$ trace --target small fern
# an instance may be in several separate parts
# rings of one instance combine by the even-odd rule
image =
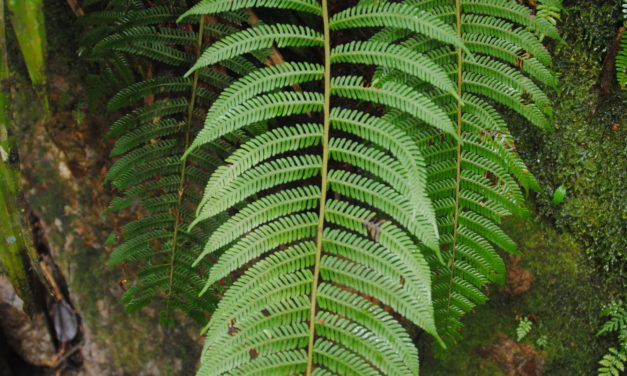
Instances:
[[[627,305],[619,301],[620,302],[613,302],[605,306],[601,312],[601,317],[605,317],[610,318],[602,326],[596,335],[601,336],[606,335],[613,332],[617,333],[621,349],[627,352]]]
[[[609,318],[601,327],[596,335],[599,336],[607,335],[611,333],[617,333],[619,345],[617,349],[613,347],[609,349],[602,359],[599,363],[601,366],[598,371],[599,376],[613,376],[620,375],[625,369],[625,364],[627,361],[627,305],[619,301],[610,303],[604,307],[601,313],[601,317],[605,317]]]
[[[549,344],[549,340],[547,335],[542,335],[538,337],[536,341],[536,345],[540,348],[543,349],[547,348],[548,344]]]
[[[541,18],[545,20],[554,26],[556,26],[561,17],[561,15],[564,9],[562,4],[562,0],[538,0],[536,7],[536,17]],[[540,34],[538,35],[540,40],[544,39],[544,35]]]
[[[527,336],[531,330],[533,326],[533,322],[526,317],[523,317],[519,322],[517,327],[516,329],[516,333],[517,341],[519,342]]]
[[[627,361],[627,354],[614,348],[609,348],[607,352],[599,363],[601,366],[598,370],[598,376],[620,376],[625,370],[625,364]]]
[[[623,31],[619,49],[616,59],[616,73],[618,82],[622,89],[626,89],[624,88],[627,87],[627,32]],[[627,0],[623,0],[622,6],[622,10],[624,22],[623,24],[624,28],[627,27]]]

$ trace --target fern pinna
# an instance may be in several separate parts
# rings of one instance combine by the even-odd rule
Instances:
[[[192,264],[202,249],[213,224],[220,222],[225,216],[215,218],[188,231],[187,227],[193,217],[209,175],[232,151],[237,135],[196,150],[183,162],[180,158],[197,132],[207,107],[215,99],[212,91],[228,85],[232,79],[220,70],[199,70],[190,78],[180,77],[198,55],[203,43],[233,32],[237,28],[225,24],[218,28],[204,24],[204,18],[197,18],[179,26],[175,22],[183,9],[165,1],[163,5],[146,8],[141,1],[112,2],[111,9],[88,14],[82,22],[93,27],[87,37],[91,41],[90,56],[105,62],[105,70],[115,85],[134,80],[135,70],[145,78],[119,91],[109,102],[110,111],[130,106],[132,111],[114,122],[107,137],[119,137],[110,155],[117,158],[105,178],[123,195],[113,200],[109,209],[131,211],[137,219],[120,227],[117,236],[119,243],[110,257],[109,264],[132,263],[140,266],[137,281],[131,284],[122,299],[129,311],[136,311],[160,296],[162,303],[161,322],[170,322],[172,312],[179,308],[203,325],[215,305],[212,293],[198,297],[206,267],[192,268]],[[252,61],[242,59],[229,62],[243,71],[255,68]],[[243,13],[227,15],[233,20],[245,22],[249,17]],[[262,60],[267,51],[256,55]]]
[[[440,105],[416,89],[399,82],[372,83],[367,75],[338,73],[350,66],[354,74],[365,66],[381,66],[400,71],[456,98],[455,82],[433,60],[402,45],[364,40],[341,43],[342,36],[365,34],[377,26],[409,30],[443,46],[465,48],[452,27],[430,13],[401,3],[363,4],[330,14],[327,1],[297,0],[210,0],[201,2],[182,17],[239,10],[253,5],[272,9],[273,19],[286,21],[244,29],[218,41],[205,50],[189,73],[275,45],[295,58],[277,66],[254,70],[224,90],[209,110],[202,130],[186,153],[187,159],[200,147],[256,123],[270,121],[269,129],[239,146],[211,176],[193,224],[198,225],[227,211],[231,216],[212,233],[198,262],[211,254],[219,256],[206,281],[205,289],[226,278],[239,275],[221,300],[208,325],[199,374],[283,375],[301,373],[309,375],[355,374],[366,375],[418,375],[418,353],[404,327],[410,321],[437,338],[431,295],[431,278],[425,254],[439,254],[436,216],[427,194],[426,171],[422,155],[410,136],[394,123],[382,118],[378,109],[383,106],[392,108],[456,140],[455,124]],[[304,15],[300,19],[319,19],[309,27],[288,22],[294,18],[285,10]],[[307,59],[311,51],[322,51],[323,64]]]
[[[622,89],[625,89],[627,86],[627,32],[624,30],[627,29],[627,0],[623,0],[622,5],[623,21],[623,34],[621,38],[619,49],[616,58],[616,62],[615,64],[617,80]]]
[[[433,295],[437,328],[447,345],[455,343],[462,326],[461,317],[475,306],[488,300],[484,290],[490,282],[503,283],[506,268],[496,249],[516,253],[516,245],[498,226],[502,217],[511,214],[525,216],[524,197],[519,188],[539,190],[538,185],[518,155],[501,110],[516,112],[538,127],[548,128],[551,117],[550,101],[540,86],[556,88],[556,80],[549,68],[551,58],[539,40],[545,36],[559,38],[553,24],[545,19],[532,17],[528,8],[507,0],[460,0],[456,1],[410,0],[416,9],[429,10],[443,21],[454,27],[471,54],[458,48],[454,51],[421,36],[412,36],[402,30],[386,29],[374,36],[373,40],[397,43],[426,56],[443,68],[456,83],[458,97],[427,87],[420,80],[411,86],[423,92],[445,110],[456,126],[457,139],[431,129],[417,126],[414,120],[392,108],[385,117],[406,127],[418,144],[428,166],[428,191],[435,207],[445,265],[441,265],[434,257],[429,258],[433,273]],[[408,77],[401,72],[380,68],[375,76],[381,81],[408,81]]]

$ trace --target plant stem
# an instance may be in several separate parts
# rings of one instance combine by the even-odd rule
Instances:
[[[325,218],[326,200],[328,180],[327,178],[328,171],[329,149],[328,141],[330,130],[330,86],[331,72],[330,49],[330,36],[328,10],[327,0],[322,0],[322,10],[324,37],[324,93],[323,116],[322,156],[321,177],[321,188],[319,212],[319,218],[316,237],[316,251],[311,292],[308,353],[306,375],[310,376],[313,369],[313,360],[315,333],[315,322],[317,303],[317,289],[319,282],[321,257],[322,251],[323,234]]]
[[[458,96],[457,105],[457,135],[458,137],[456,151],[456,173],[455,200],[454,219],[451,251],[450,266],[451,273],[449,279],[447,308],[446,319],[446,327],[448,327],[450,320],[450,311],[452,300],[452,289],[455,276],[455,262],[457,243],[457,237],[459,221],[460,205],[461,162],[462,158],[462,143],[461,139],[462,131],[462,89],[463,79],[462,70],[463,60],[462,51],[460,47],[456,48],[457,56],[457,92]],[[461,0],[456,0],[456,28],[457,34],[461,39]]]
[[[177,205],[176,216],[174,225],[171,256],[169,266],[168,291],[166,296],[169,298],[172,294],[174,267],[176,259],[177,247],[177,240],[181,225],[181,209],[184,192],[185,178],[187,162],[187,157],[181,161],[181,169],[179,185],[177,193]],[[188,107],[186,123],[184,150],[188,148],[190,143],[193,113],[195,102],[200,70],[196,70],[193,79],[191,98]],[[197,43],[197,56],[199,56],[202,48],[204,29],[204,16],[200,16],[200,20]],[[167,303],[169,308],[170,300],[168,299]]]
[[[45,116],[49,117],[50,113],[46,88],[47,80],[46,67],[47,39],[44,19],[43,0],[7,0],[7,7],[11,14],[11,21],[25,62],[33,85],[43,104]]]

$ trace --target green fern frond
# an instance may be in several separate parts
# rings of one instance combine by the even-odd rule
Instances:
[[[614,348],[609,348],[607,353],[604,356],[599,362],[601,366],[598,370],[598,376],[617,376],[625,371],[625,364],[627,361],[627,354]]]
[[[106,178],[122,193],[111,204],[113,210],[133,209],[142,216],[119,229],[120,243],[111,255],[110,264],[129,262],[141,264],[138,280],[122,298],[129,310],[137,310],[159,297],[165,298],[164,322],[175,307],[184,310],[200,323],[207,322],[199,375],[243,374],[248,375],[294,374],[419,375],[418,353],[407,330],[412,324],[436,338],[441,349],[457,341],[464,314],[486,301],[485,284],[504,282],[506,268],[498,250],[516,253],[516,245],[498,225],[506,214],[527,215],[523,189],[539,189],[519,155],[502,113],[505,108],[541,128],[548,128],[551,120],[550,100],[544,89],[558,86],[550,68],[550,55],[541,42],[543,35],[559,38],[551,18],[531,16],[530,10],[512,0],[410,0],[397,3],[369,1],[330,13],[328,1],[294,0],[201,0],[188,11],[161,7],[145,9],[141,3],[91,17],[90,54],[106,60],[111,81],[129,84],[110,101],[110,109],[131,108],[112,125],[108,137],[119,137],[111,154],[117,158]],[[273,22],[258,21],[251,8],[271,8]],[[215,309],[212,288],[231,283]],[[136,66],[147,80],[133,84]],[[119,72],[106,54],[121,61]],[[183,79],[175,75],[191,66]],[[165,68],[153,76],[152,67]],[[322,52],[322,61],[312,60]]]
[[[554,39],[559,39],[561,38],[555,26],[544,18],[540,17],[530,17],[529,8],[511,1],[505,0],[464,0],[462,3],[462,11],[472,13],[483,14],[506,19],[526,27],[532,31],[540,33]]]
[[[204,52],[187,74],[188,75],[199,67],[204,67],[245,54],[271,47],[275,43],[280,47],[298,47],[323,46],[323,36],[312,29],[306,27],[287,24],[277,24],[275,25],[263,25],[241,31],[226,37],[214,44]]]
[[[138,82],[123,89],[119,92],[109,101],[108,108],[110,111],[117,110],[123,107],[128,106],[151,95],[191,90],[192,82],[191,80],[178,77],[161,77],[153,79]]]
[[[422,80],[436,87],[449,92],[453,96],[458,95],[454,89],[453,83],[439,65],[435,64],[431,59],[402,46],[393,44],[385,44],[369,41],[362,42],[352,42],[340,45],[331,51],[331,63],[344,63],[373,65],[398,70]]]
[[[431,283],[427,255],[438,258],[438,223],[427,193],[427,172],[423,156],[407,130],[365,109],[383,106],[393,108],[419,123],[423,129],[436,129],[447,133],[451,139],[458,139],[454,124],[444,107],[427,93],[393,81],[371,82],[359,75],[331,75],[335,65],[371,65],[398,70],[431,88],[457,99],[458,93],[444,66],[401,45],[366,41],[341,44],[330,50],[332,31],[366,29],[373,27],[399,27],[442,43],[466,49],[453,28],[428,11],[417,11],[402,4],[358,5],[330,16],[326,1],[318,4],[290,1],[201,1],[181,18],[194,14],[214,14],[255,6],[302,11],[321,17],[322,33],[305,26],[289,24],[259,24],[218,40],[203,52],[188,74],[273,46],[295,52],[295,56],[308,57],[308,50],[324,47],[324,66],[303,61],[289,61],[279,66],[255,69],[222,91],[210,108],[203,127],[184,155],[184,160],[196,150],[259,123],[268,123],[269,129],[241,144],[212,175],[206,187],[190,229],[228,214],[231,218],[217,226],[196,262],[202,262],[211,253],[218,258],[206,281],[205,290],[226,277],[236,280],[219,305],[207,327],[207,335],[199,375],[251,373],[260,366],[264,375],[276,369],[287,374],[305,371],[307,375],[334,373],[417,375],[418,367],[415,349],[397,319],[377,305],[385,305],[437,338],[431,299]],[[505,244],[508,239],[487,222],[468,216],[469,225],[490,231]]]
[[[428,38],[461,48],[467,51],[465,46],[458,36],[456,36],[451,27],[428,11],[421,11],[401,3],[384,3],[382,4],[373,4],[353,7],[333,15],[329,22],[330,30],[342,30],[355,28],[372,27],[387,27],[391,28],[402,29],[422,35]]]
[[[516,340],[519,342],[525,337],[528,335],[531,330],[533,326],[533,323],[527,317],[523,317],[519,322],[517,327],[516,330]]]
[[[248,134],[234,133],[230,137],[196,149],[182,162],[181,156],[197,133],[205,108],[215,100],[211,87],[223,88],[233,81],[229,76],[214,70],[200,69],[190,79],[171,75],[184,73],[175,67],[191,65],[195,50],[199,55],[204,37],[212,34],[213,30],[205,31],[204,18],[192,26],[177,27],[174,22],[182,11],[169,7],[144,8],[141,3],[120,11],[108,11],[90,16],[84,22],[101,28],[100,39],[94,39],[89,53],[104,60],[106,65],[109,55],[127,59],[140,68],[140,73],[145,72],[141,67],[168,65],[153,77],[151,71],[145,80],[130,84],[111,99],[109,109],[131,108],[129,113],[118,119],[111,127],[108,137],[119,137],[110,155],[118,157],[105,177],[121,194],[111,203],[111,210],[135,209],[137,219],[117,229],[118,244],[111,255],[109,266],[133,262],[140,266],[136,281],[132,281],[122,300],[128,311],[136,311],[156,300],[162,305],[161,322],[170,322],[172,312],[176,309],[182,310],[203,325],[215,305],[215,297],[211,294],[198,296],[204,285],[205,262],[201,269],[193,266],[209,235],[218,224],[226,220],[226,215],[218,216],[188,231],[187,226],[194,220],[195,211],[211,172],[223,164],[224,157],[233,152],[232,141],[249,138]],[[242,58],[227,62],[226,67],[236,67],[244,73],[256,67],[253,59],[265,59],[265,52],[250,60]],[[126,74],[126,81],[133,81],[136,73]],[[235,28],[221,28],[225,33],[234,32]]]
[[[620,301],[616,302],[613,302],[605,306],[601,313],[601,316],[609,318],[601,327],[601,328],[596,335],[599,336],[606,335],[612,332],[617,332],[620,345],[621,351],[627,352],[627,305]]]
[[[200,202],[198,213],[208,200],[214,197],[218,190],[223,190],[233,182],[233,180],[249,169],[272,156],[282,154],[287,152],[304,148],[319,144],[322,133],[322,126],[318,124],[305,124],[292,127],[283,127],[261,135],[244,144],[236,151],[227,158],[228,166],[222,166],[216,170],[206,186],[203,201]],[[199,215],[196,221],[204,220],[209,217],[204,215]]]
[[[103,39],[93,47],[92,52],[97,54],[107,50],[115,50],[130,45],[151,45],[155,44],[170,45],[193,45],[196,40],[196,36],[194,32],[190,32],[176,29],[159,28],[147,26],[136,26],[126,29],[119,33],[111,35]]]
[[[262,8],[269,8],[293,10],[312,13],[315,15],[320,15],[322,10],[320,6],[316,1],[310,0],[256,0],[238,1],[222,0],[218,1],[212,0],[203,0],[179,17],[178,22],[191,15],[218,14],[224,12],[255,7]]]
[[[598,376],[618,375],[625,371],[625,363],[627,363],[627,305],[620,301],[616,301],[606,305],[601,312],[601,316],[609,318],[601,327],[596,335],[600,336],[615,332],[617,333],[618,344],[618,348],[611,347],[599,362],[601,366],[598,370]]]
[[[626,89],[624,88],[627,87],[627,33],[623,32],[623,34],[620,43],[619,50],[617,54],[615,63],[617,80],[622,89]],[[623,24],[627,26],[627,1],[623,0],[622,7],[623,17],[624,21]]]
[[[399,69],[381,66],[374,75],[381,82],[410,82],[415,90],[429,93],[428,97],[443,109],[456,125],[457,139],[428,128],[415,132],[416,122],[398,110],[388,107],[387,120],[396,123],[412,134],[426,160],[428,168],[428,193],[435,207],[443,256],[448,262],[446,267],[439,266],[434,256],[428,258],[433,272],[433,296],[437,328],[445,343],[452,344],[458,339],[462,316],[476,305],[488,300],[482,292],[483,286],[489,282],[502,283],[506,268],[495,247],[516,253],[516,244],[498,227],[502,216],[510,214],[526,216],[525,202],[520,187],[538,190],[539,186],[515,151],[515,144],[495,104],[516,112],[540,128],[548,128],[551,120],[550,100],[540,85],[556,88],[556,80],[549,68],[550,56],[541,42],[542,34],[560,39],[553,24],[545,19],[532,17],[529,9],[509,0],[416,0],[405,3],[421,11],[430,10],[444,22],[454,27],[467,49],[448,49],[428,38],[397,28],[383,29],[371,39],[378,42],[395,43],[425,56],[444,68],[450,78],[456,80],[458,98],[415,79]]]

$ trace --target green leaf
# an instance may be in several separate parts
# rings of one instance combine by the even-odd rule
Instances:
[[[566,197],[567,190],[565,186],[564,185],[560,185],[557,189],[555,189],[553,196],[553,202],[556,204],[560,204]]]

